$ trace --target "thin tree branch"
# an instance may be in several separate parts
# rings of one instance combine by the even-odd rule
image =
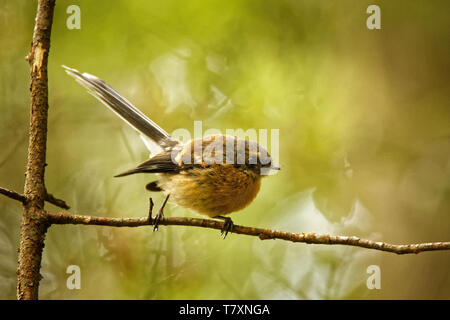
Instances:
[[[4,195],[12,199],[19,201],[24,204],[26,202],[26,198],[25,196],[14,191],[10,190],[0,187],[0,194]]]
[[[399,254],[404,254],[419,253],[425,251],[450,250],[450,242],[440,242],[398,245],[381,242],[377,242],[352,236],[334,236],[325,234],[305,233],[295,233],[258,228],[234,225],[231,233],[241,234],[258,237],[262,240],[275,239],[311,244],[342,245],[354,246]],[[50,224],[71,224],[94,225],[117,227],[135,227],[152,225],[153,221],[149,217],[133,218],[114,218],[79,215],[75,215],[68,212],[53,213],[49,212],[48,216]],[[160,220],[159,225],[169,225],[190,226],[222,230],[223,222],[209,219],[203,219],[183,217],[171,217]]]
[[[45,201],[54,205],[58,207],[66,210],[70,209],[70,207],[64,200],[56,198],[52,194],[48,193],[46,193],[45,197]]]
[[[27,203],[27,198],[23,195],[11,190],[4,188],[0,187],[0,194],[5,195],[5,196],[15,200],[19,201],[23,204]],[[71,208],[70,207],[64,200],[56,198],[52,194],[46,193],[45,197],[45,201],[63,209],[67,210]]]

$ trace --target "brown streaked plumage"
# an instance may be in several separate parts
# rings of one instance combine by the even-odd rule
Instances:
[[[252,202],[256,196],[260,188],[261,177],[252,172],[245,172],[235,168],[231,165],[213,165],[206,168],[195,168],[183,171],[178,174],[161,174],[158,184],[164,191],[171,195],[171,199],[176,203],[184,207],[195,210],[199,213],[212,217],[227,215],[231,213],[242,209]]]
[[[135,129],[158,144],[162,151],[153,156],[148,160],[133,169],[127,171],[116,176],[120,177],[138,173],[155,173],[159,175],[159,179],[146,185],[147,190],[155,192],[163,191],[167,196],[166,200],[155,218],[155,231],[159,221],[163,216],[163,208],[169,197],[174,203],[210,217],[225,219],[224,228],[221,233],[225,236],[232,228],[233,224],[231,219],[223,216],[242,209],[251,203],[256,196],[260,188],[262,177],[268,169],[280,169],[272,166],[272,161],[266,150],[254,142],[227,135],[217,135],[191,140],[184,144],[172,137],[144,115],[128,101],[103,81],[94,76],[63,66],[68,74],[73,77],[94,96]]]

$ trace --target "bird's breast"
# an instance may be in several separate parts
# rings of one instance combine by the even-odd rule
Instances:
[[[243,170],[230,165],[214,165],[204,168],[196,168],[175,174],[162,174],[158,184],[166,193],[170,193],[172,201],[181,206],[192,209],[202,214],[212,217],[220,215],[225,215],[242,209],[252,202],[256,196],[260,188],[261,177],[250,170]]]

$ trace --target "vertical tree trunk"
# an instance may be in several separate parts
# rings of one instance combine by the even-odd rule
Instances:
[[[48,87],[47,64],[50,42],[51,29],[55,0],[39,0],[38,5],[30,54],[26,57],[30,64],[31,74],[31,104],[28,160],[24,194],[27,200],[23,207],[21,226],[21,238],[19,252],[17,276],[18,276],[17,295],[18,299],[37,299],[39,283],[41,277],[39,272],[44,244],[45,236],[48,226],[46,214],[43,209],[46,192],[44,180],[46,149],[48,108]]]

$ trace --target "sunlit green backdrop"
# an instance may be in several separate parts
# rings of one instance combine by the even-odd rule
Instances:
[[[109,83],[169,132],[181,127],[193,131],[193,121],[202,119],[204,128],[280,129],[280,173],[264,179],[260,193],[250,207],[233,214],[234,223],[297,232],[313,232],[355,236],[394,243],[411,243],[450,240],[449,194],[450,108],[450,25],[448,1],[303,1],[297,0],[269,1],[251,0],[179,1],[56,1],[49,63],[49,122],[46,182],[48,191],[70,203],[72,213],[117,217],[146,216],[149,194],[143,186],[155,177],[140,175],[117,179],[112,176],[145,160],[149,154],[137,135],[62,71],[62,64],[97,75]],[[47,236],[41,271],[40,299],[345,299],[450,298],[450,253],[438,252],[401,256],[359,248],[297,244],[232,234],[222,241],[218,231],[183,227],[162,227],[155,234],[151,228],[115,228],[65,225],[51,227]],[[29,50],[37,1],[0,0],[0,186],[22,191],[24,181],[29,114],[29,68],[24,59]],[[15,299],[16,267],[21,206],[9,199],[0,196],[0,298]],[[381,30],[368,30],[366,8],[373,3],[381,7]],[[66,8],[73,3],[81,8],[81,30],[68,30]],[[69,290],[66,285],[68,265],[78,265],[81,270],[81,290]],[[369,265],[381,267],[381,290],[369,290],[366,285]],[[195,213],[170,204],[166,215],[199,217]],[[163,195],[152,194],[158,206]],[[48,210],[60,210],[48,204]]]

